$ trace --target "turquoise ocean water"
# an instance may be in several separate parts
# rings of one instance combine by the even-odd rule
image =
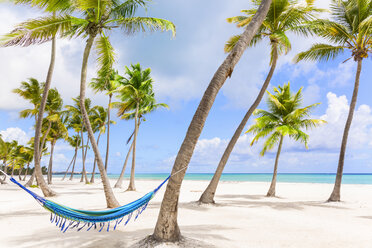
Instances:
[[[330,174],[324,173],[282,173],[278,175],[277,181],[280,182],[307,183],[326,183],[333,184],[335,179],[336,174],[328,173]],[[221,176],[221,181],[236,181],[243,182],[241,181],[254,182],[270,182],[273,174],[265,173],[226,173]],[[372,184],[372,174],[344,174],[343,176],[342,183],[347,184]],[[166,178],[170,174],[162,173],[139,173],[135,175],[137,179],[156,179],[161,180]],[[214,174],[211,173],[187,173],[184,180],[210,180]],[[109,178],[118,178],[119,175],[113,174],[109,174]],[[130,175],[127,175],[126,178]]]

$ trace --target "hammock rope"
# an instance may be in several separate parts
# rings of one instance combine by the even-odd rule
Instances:
[[[70,229],[76,228],[78,232],[86,227],[88,232],[93,228],[101,232],[107,223],[107,233],[110,229],[110,223],[114,224],[113,229],[114,231],[118,225],[123,222],[125,227],[134,215],[134,220],[136,220],[139,216],[147,207],[149,202],[166,182],[173,176],[187,168],[187,166],[170,175],[156,188],[142,197],[128,204],[112,209],[101,211],[90,211],[74,209],[54,202],[44,198],[38,195],[25,187],[12,177],[6,174],[4,171],[0,170],[1,173],[10,178],[11,183],[12,182],[31,195],[40,205],[51,213],[50,218],[50,222],[55,224],[63,233]]]

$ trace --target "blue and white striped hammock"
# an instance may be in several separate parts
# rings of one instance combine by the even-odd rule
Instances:
[[[117,208],[101,211],[87,211],[71,208],[46,199],[29,190],[12,177],[10,177],[10,181],[14,183],[31,195],[38,203],[51,213],[50,219],[51,223],[55,223],[58,228],[64,233],[69,229],[74,229],[75,227],[78,232],[84,228],[88,231],[94,228],[100,232],[105,228],[108,232],[113,224],[113,230],[115,230],[117,226],[123,222],[125,226],[131,219],[134,216],[135,221],[141,213],[145,210],[149,202],[163,185],[168,181],[171,176],[170,175],[156,188],[139,199],[123,206]],[[0,170],[4,175],[9,176],[6,174]]]

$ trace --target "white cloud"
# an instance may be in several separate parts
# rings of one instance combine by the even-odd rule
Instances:
[[[4,130],[0,131],[0,135],[1,135],[4,141],[6,141],[10,142],[14,140],[15,140],[21,145],[26,145],[27,143],[30,139],[29,135],[25,134],[27,133],[21,129],[17,127],[11,127]]]
[[[309,144],[310,148],[318,148],[339,149],[349,109],[349,103],[346,96],[338,96],[330,91],[327,95],[328,102],[328,106],[325,114],[319,117],[328,123],[310,132],[310,140]],[[362,148],[367,145],[371,145],[372,135],[372,118],[371,107],[365,104],[361,105],[355,110],[348,141],[348,148],[355,149]]]
[[[25,81],[32,76],[41,82],[45,81],[46,76],[50,61],[51,42],[40,45],[35,45],[27,47],[12,47],[0,48],[1,58],[0,65],[2,76],[0,98],[0,109],[9,110],[15,110],[30,107],[28,103],[20,97],[10,91],[18,87],[21,81]],[[51,87],[56,87],[59,91],[67,104],[71,104],[71,98],[79,95],[80,83],[80,74],[81,62],[85,41],[81,39],[69,40],[59,40],[57,42],[56,60]],[[17,11],[18,9],[13,6],[12,8],[0,8],[0,34],[4,34],[12,30],[14,25],[29,18],[33,17],[37,14],[33,11]],[[107,101],[105,96],[101,94],[94,94],[88,87],[87,92],[87,96],[94,99],[94,104],[106,104]],[[88,69],[88,81],[95,76],[95,59],[92,52]]]

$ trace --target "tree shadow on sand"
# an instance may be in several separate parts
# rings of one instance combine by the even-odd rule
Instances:
[[[50,228],[39,229],[36,234],[25,236],[16,240],[10,240],[9,243],[14,247],[34,248],[35,247],[41,248],[60,247],[99,248],[103,247],[108,248],[136,247],[136,243],[137,243],[149,235],[153,233],[153,228],[140,229],[133,231],[128,231],[117,229],[116,231],[106,232],[91,231],[87,232],[84,230],[78,232],[74,230],[63,233],[51,226]],[[215,240],[229,240],[221,235],[211,233],[212,230],[231,230],[231,228],[227,228],[219,225],[186,225],[184,226],[180,226],[182,233],[185,237],[192,237],[193,240],[202,240],[207,238]],[[201,242],[202,246],[194,246],[197,247],[207,247],[211,248],[215,246]]]

